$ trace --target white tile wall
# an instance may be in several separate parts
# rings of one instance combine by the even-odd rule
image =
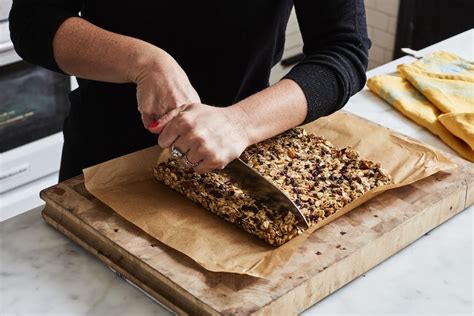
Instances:
[[[396,15],[398,14],[399,0],[376,0],[375,3],[375,7],[378,11],[383,12],[390,16]],[[369,4],[372,5],[374,1],[368,1],[372,3]],[[367,6],[367,2],[367,1],[365,2]]]
[[[369,69],[373,68],[386,63],[392,60],[396,32],[398,13],[399,0],[364,0],[365,4],[367,16],[368,33],[372,42],[372,46],[369,52]],[[295,55],[302,51],[303,44],[295,15],[293,11],[287,28],[285,50],[283,58]],[[273,68],[270,80],[270,83],[274,83],[286,74],[291,67],[283,67],[278,64]]]
[[[386,63],[392,60],[393,52],[395,43],[395,39],[398,15],[399,0],[365,0],[368,30],[369,36],[372,42],[372,46],[369,52],[369,69],[373,68]]]
[[[284,53],[282,59],[296,55],[302,52],[303,43],[294,10],[293,10],[290,17],[287,27],[286,33],[286,37]],[[282,78],[292,67],[284,67],[278,64],[272,69],[270,80],[271,85],[276,82]]]

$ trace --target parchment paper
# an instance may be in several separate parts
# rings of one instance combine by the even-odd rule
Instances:
[[[304,240],[317,229],[353,209],[378,194],[388,189],[407,185],[442,170],[454,169],[456,165],[432,148],[390,131],[388,129],[346,112],[339,112],[304,126],[307,131],[322,135],[338,147],[351,146],[361,153],[362,157],[378,162],[391,174],[395,184],[375,189],[354,201],[330,217],[307,230],[301,235],[277,248],[271,246],[188,200],[183,196],[160,183],[153,178],[153,168],[161,152],[160,148],[156,146],[109,161],[84,170],[86,189],[124,218],[158,240],[188,256],[207,270],[245,274],[257,277],[266,277],[277,267],[285,263]]]

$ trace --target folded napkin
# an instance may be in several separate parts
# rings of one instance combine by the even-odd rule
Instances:
[[[438,116],[438,120],[454,135],[462,139],[469,145],[472,150],[474,150],[474,113],[449,113]]]
[[[398,76],[381,75],[373,77],[368,80],[368,88],[384,99],[402,113],[420,125],[428,129],[433,133],[437,135],[448,145],[466,159],[474,162],[474,64],[455,55],[445,52],[437,52],[411,64],[403,64],[398,67]]]

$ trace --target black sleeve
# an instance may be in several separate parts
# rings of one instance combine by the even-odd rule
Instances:
[[[55,61],[53,50],[53,40],[56,32],[62,23],[67,19],[78,15],[82,5],[82,0],[13,0],[13,3],[9,18],[10,26],[10,35],[16,51],[23,59],[29,62],[57,72],[62,72]]]
[[[310,122],[322,116],[328,115],[343,107],[350,97],[362,89],[365,84],[366,78],[365,72],[368,64],[368,50],[370,46],[370,40],[368,39],[364,4],[363,0],[294,0],[295,9],[304,44],[303,51],[305,55],[305,59],[294,67],[285,77],[298,83],[304,92],[308,103],[308,113],[304,123]]]

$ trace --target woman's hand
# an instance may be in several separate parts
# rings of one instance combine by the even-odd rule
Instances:
[[[141,62],[135,80],[137,87],[137,96],[138,108],[145,128],[150,129],[150,124],[165,114],[185,104],[200,103],[200,98],[198,94],[191,84],[185,72],[172,57],[161,49],[157,48],[146,54],[145,62]]]
[[[168,113],[158,121],[158,125],[153,130],[154,133],[161,133],[159,137],[159,144],[163,149],[174,145],[176,149],[185,154],[189,162],[193,164],[200,163],[193,169],[199,173],[203,173],[218,169],[222,169],[231,161],[240,156],[247,146],[251,145],[252,142],[246,130],[246,114],[240,108],[231,106],[226,108],[220,108],[198,103],[183,106]]]

